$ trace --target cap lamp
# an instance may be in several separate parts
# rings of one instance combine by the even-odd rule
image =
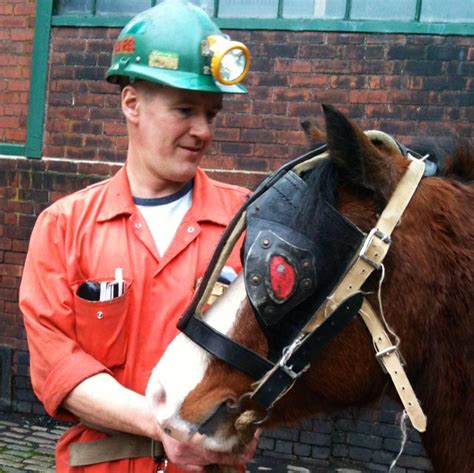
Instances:
[[[215,80],[225,85],[232,85],[240,83],[247,75],[250,65],[250,54],[248,49],[242,42],[232,41],[224,36],[218,35],[212,35],[207,38],[207,47],[210,58],[210,71]]]

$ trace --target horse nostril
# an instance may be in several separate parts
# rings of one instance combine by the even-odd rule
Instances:
[[[162,384],[158,381],[155,386],[154,385],[151,391],[151,399],[152,405],[156,406],[162,404],[166,403],[166,392]]]
[[[229,414],[236,414],[240,413],[241,406],[239,400],[236,398],[228,398],[225,402],[226,409]]]

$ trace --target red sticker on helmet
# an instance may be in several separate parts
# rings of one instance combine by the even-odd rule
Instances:
[[[284,301],[292,294],[295,287],[296,279],[296,271],[290,262],[280,255],[276,255],[271,257],[269,270],[270,276],[270,285],[274,296],[277,300]]]
[[[124,54],[133,54],[135,51],[135,38],[131,37],[126,37],[124,38],[116,41],[113,51],[113,55]]]

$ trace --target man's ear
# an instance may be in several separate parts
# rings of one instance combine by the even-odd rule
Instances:
[[[121,93],[121,103],[122,111],[127,121],[132,123],[136,123],[138,119],[139,111],[139,107],[140,101],[138,92],[137,88],[130,84],[127,84],[123,89]]]

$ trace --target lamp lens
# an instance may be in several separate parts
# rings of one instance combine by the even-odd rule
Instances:
[[[223,79],[227,81],[233,81],[240,77],[244,71],[246,66],[246,57],[241,49],[232,49],[223,56],[219,65],[220,74]]]

